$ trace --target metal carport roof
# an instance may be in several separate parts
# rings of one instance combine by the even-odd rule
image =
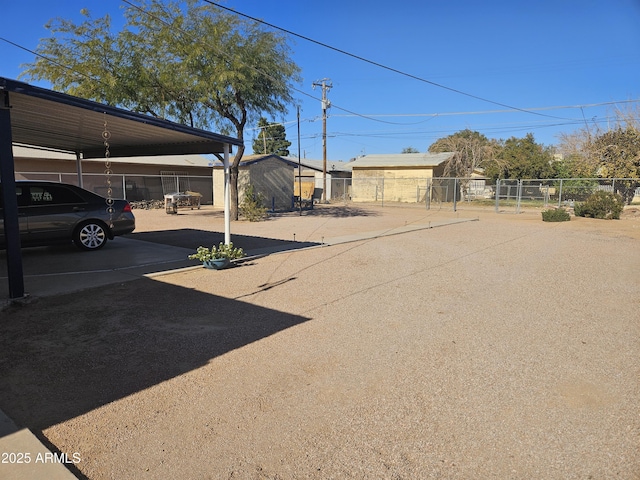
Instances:
[[[0,77],[0,179],[3,184],[4,216],[10,298],[18,298],[24,296],[22,264],[20,249],[12,147],[13,143],[47,148],[74,153],[80,158],[105,158],[104,132],[106,127],[109,133],[109,157],[116,157],[185,154],[223,153],[227,163],[232,146],[241,146],[243,142],[237,139],[113,107],[9,79]]]
[[[83,158],[100,158],[106,156],[102,135],[105,122],[110,133],[110,156],[114,157],[183,154],[223,153],[223,144],[241,146],[243,141],[214,133],[189,127],[164,120],[136,113],[0,77],[0,90],[7,94],[11,113],[11,131],[14,143],[44,147],[70,152],[81,153]]]

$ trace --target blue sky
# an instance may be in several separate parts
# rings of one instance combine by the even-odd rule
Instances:
[[[437,139],[463,129],[477,130],[491,138],[524,137],[529,131],[544,145],[556,144],[558,132],[570,132],[593,120],[605,129],[613,117],[614,107],[638,107],[640,88],[640,0],[564,0],[528,2],[494,0],[478,1],[439,1],[409,0],[396,2],[341,0],[302,2],[298,0],[227,0],[224,5],[266,22],[421,79],[410,78],[296,37],[290,37],[294,61],[302,68],[303,83],[295,85],[301,109],[301,151],[303,158],[322,159],[321,89],[312,89],[313,82],[329,77],[333,86],[328,95],[332,105],[327,114],[327,155],[330,160],[348,160],[363,154],[398,153],[408,146],[424,151]],[[40,39],[49,35],[43,24],[55,16],[78,20],[80,8],[89,8],[95,18],[110,12],[116,24],[126,3],[116,0],[66,0],[62,2],[0,0],[3,22],[1,37],[34,51]],[[32,54],[0,40],[0,76],[17,79],[23,63],[34,61]],[[296,111],[294,106],[283,118],[269,119],[285,123],[293,155],[298,151]],[[248,129],[245,137],[249,153],[254,133]]]

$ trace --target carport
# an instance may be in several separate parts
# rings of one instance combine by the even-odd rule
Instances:
[[[82,159],[160,155],[195,154],[214,154],[223,160],[225,167],[225,241],[230,242],[229,156],[232,146],[242,146],[241,140],[155,118],[0,77],[0,180],[3,186],[2,190],[9,290],[10,299],[24,297],[24,285],[15,182],[15,175],[12,145],[17,144],[76,154],[79,181],[81,187]]]

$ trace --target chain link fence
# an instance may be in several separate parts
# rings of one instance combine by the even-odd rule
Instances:
[[[566,207],[573,207],[574,203],[583,201],[595,191],[604,190],[621,194],[627,201],[640,203],[640,179],[571,178],[567,179],[507,179],[493,180],[485,178],[451,178],[447,177],[409,178],[366,177],[360,178],[332,179],[330,200],[334,202],[373,203],[381,205],[397,203],[408,203],[423,204],[428,209],[456,209],[474,207],[494,207],[496,212],[519,213],[525,208],[542,208],[551,206]]]
[[[627,203],[640,203],[640,179],[620,178],[570,178],[566,179],[496,180],[495,212],[510,212],[519,213],[526,208],[543,208],[552,206],[572,208],[576,202],[583,202],[591,195],[598,191],[606,191],[619,194],[624,198]]]
[[[164,200],[164,193],[191,191],[201,193],[201,204],[213,204],[213,182],[211,176],[176,175],[169,177],[165,175],[133,175],[127,174],[121,175],[111,174],[111,185],[113,198],[122,198],[131,201],[141,201]],[[78,175],[74,173],[48,173],[16,172],[16,179],[51,181],[78,185]],[[83,188],[106,197],[107,189],[106,176],[102,174],[82,173]]]
[[[363,178],[331,178],[329,202],[334,203],[374,203],[382,206],[398,203],[424,205],[426,209],[450,209],[454,211],[462,208],[493,207],[497,213],[519,213],[528,208],[543,208],[551,206],[573,207],[574,203],[583,201],[594,192],[601,190],[619,193],[629,202],[640,203],[640,179],[573,178],[565,179],[502,179],[494,181],[484,178],[452,178],[448,177],[408,178],[367,177]],[[167,186],[167,175],[119,175],[111,174],[111,182],[114,198],[124,198],[130,201],[162,200]],[[202,194],[201,204],[213,204],[213,182],[211,176],[176,175],[169,180],[175,183],[177,189],[187,189]],[[17,179],[46,180],[65,183],[78,184],[78,178],[76,173],[31,173],[21,172],[16,174]],[[82,173],[83,188],[105,196],[107,187],[105,174]]]
[[[405,203],[424,204],[427,209],[436,208],[450,208],[455,209],[462,203],[492,206],[495,189],[490,180],[482,178],[462,178],[436,177],[418,178],[410,177],[402,178],[366,177],[357,178],[332,179],[331,190],[331,202],[375,203],[380,205],[398,203]]]

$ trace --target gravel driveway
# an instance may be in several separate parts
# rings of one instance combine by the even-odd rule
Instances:
[[[362,240],[269,255],[223,271],[190,269],[67,295],[43,298],[3,311],[0,329],[0,406],[18,425],[29,427],[61,452],[78,453],[81,461],[72,467],[76,475],[92,479],[401,479],[433,478],[566,479],[639,479],[640,471],[640,218],[631,214],[618,222],[577,218],[563,223],[542,223],[539,213],[508,215],[488,211],[434,212],[405,207],[322,207],[311,215],[288,214],[260,223],[233,222],[234,234],[317,243],[360,232],[388,232],[408,225],[425,227],[394,236],[364,235]],[[161,211],[137,211],[138,232],[186,228],[219,230],[221,216],[205,209],[170,216]],[[453,225],[437,226],[444,220],[457,220]]]

